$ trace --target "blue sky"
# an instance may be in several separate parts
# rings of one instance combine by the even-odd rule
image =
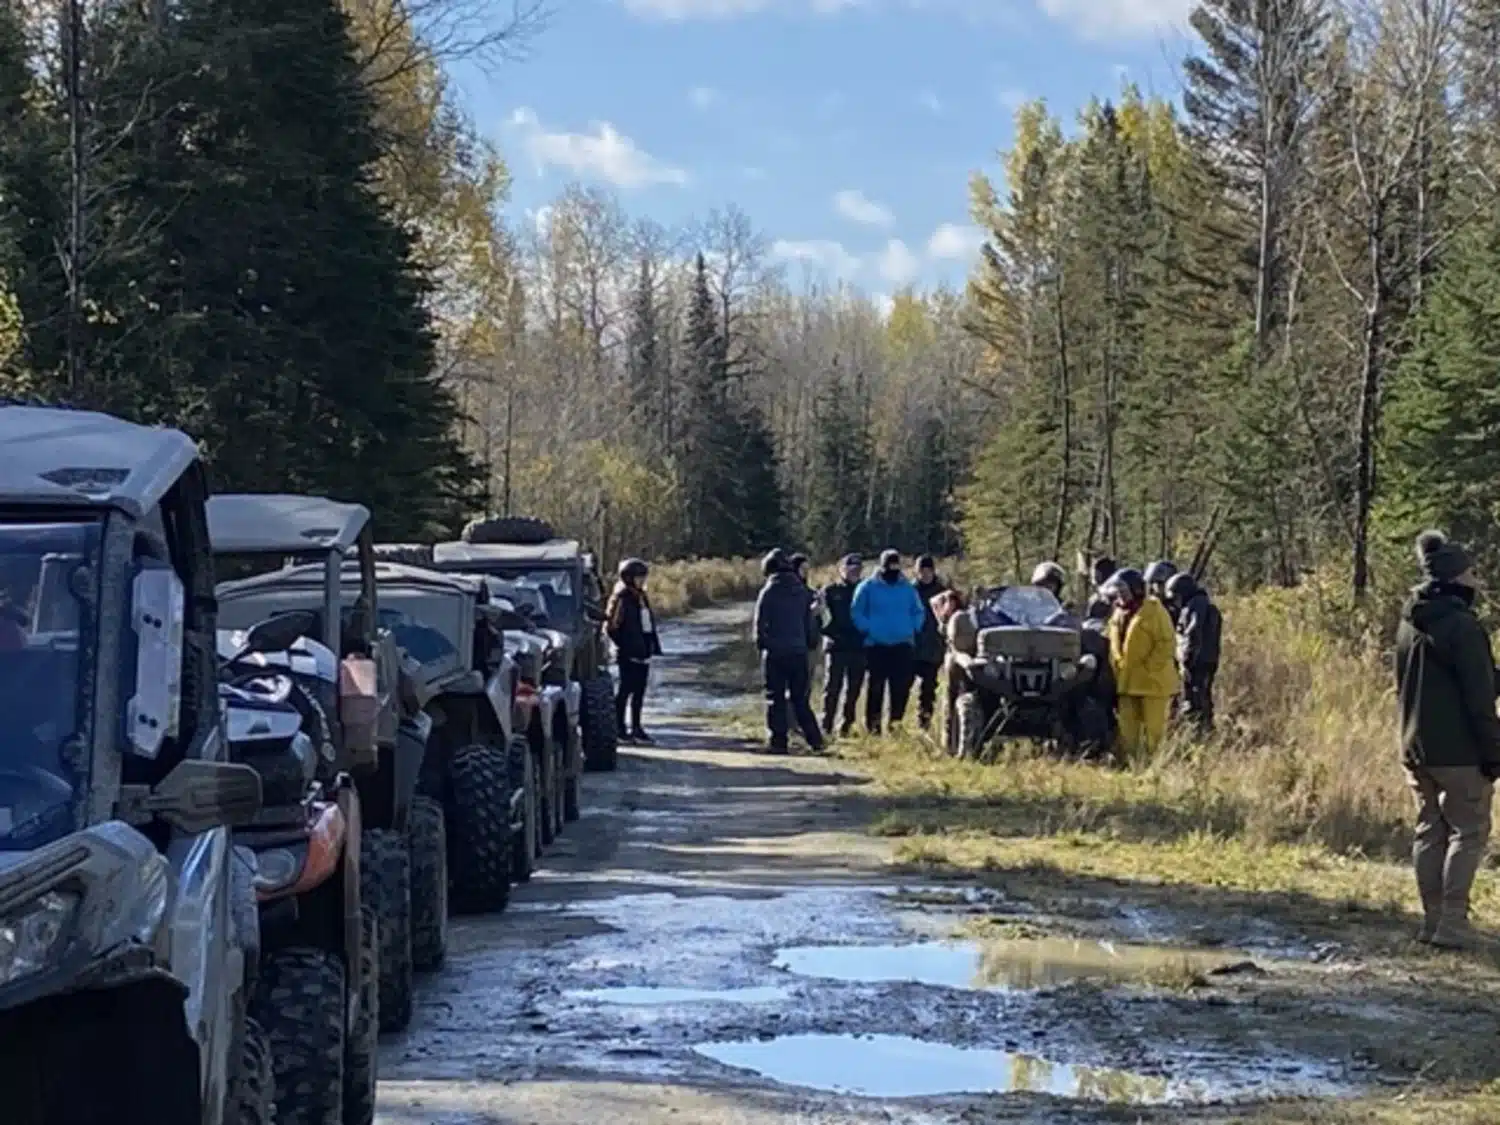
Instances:
[[[1112,94],[1126,74],[1149,92],[1177,96],[1175,62],[1184,53],[1184,0],[554,0],[556,14],[524,60],[487,75],[461,65],[453,74],[468,109],[505,155],[515,175],[510,217],[520,223],[574,180],[612,186],[628,211],[675,225],[732,201],[747,212],[794,276],[806,271],[885,294],[905,284],[961,283],[978,242],[967,213],[967,179],[976,168],[999,176],[995,153],[1010,143],[1012,110],[1019,100],[1041,96],[1067,120],[1094,94]]]

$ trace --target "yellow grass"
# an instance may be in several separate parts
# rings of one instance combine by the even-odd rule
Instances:
[[[748,599],[754,596],[761,583],[760,560],[738,559],[690,559],[653,563],[649,580],[649,592],[653,609],[663,618],[679,616],[694,609],[704,608],[714,604]]]

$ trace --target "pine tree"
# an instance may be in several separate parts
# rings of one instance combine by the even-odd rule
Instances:
[[[854,385],[835,367],[815,402],[815,433],[808,508],[803,524],[803,537],[817,557],[832,558],[869,543],[870,536],[865,503],[873,461],[871,434],[861,405],[856,399]]]

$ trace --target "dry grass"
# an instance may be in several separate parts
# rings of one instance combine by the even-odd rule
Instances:
[[[759,561],[746,559],[691,559],[652,564],[649,589],[652,606],[661,617],[670,618],[719,603],[739,601],[753,598],[762,581]]]

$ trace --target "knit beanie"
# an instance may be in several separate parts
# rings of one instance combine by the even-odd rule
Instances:
[[[1471,564],[1469,556],[1461,545],[1448,539],[1440,531],[1431,530],[1422,532],[1417,538],[1416,543],[1417,557],[1424,579],[1434,582],[1451,583],[1470,570]]]

